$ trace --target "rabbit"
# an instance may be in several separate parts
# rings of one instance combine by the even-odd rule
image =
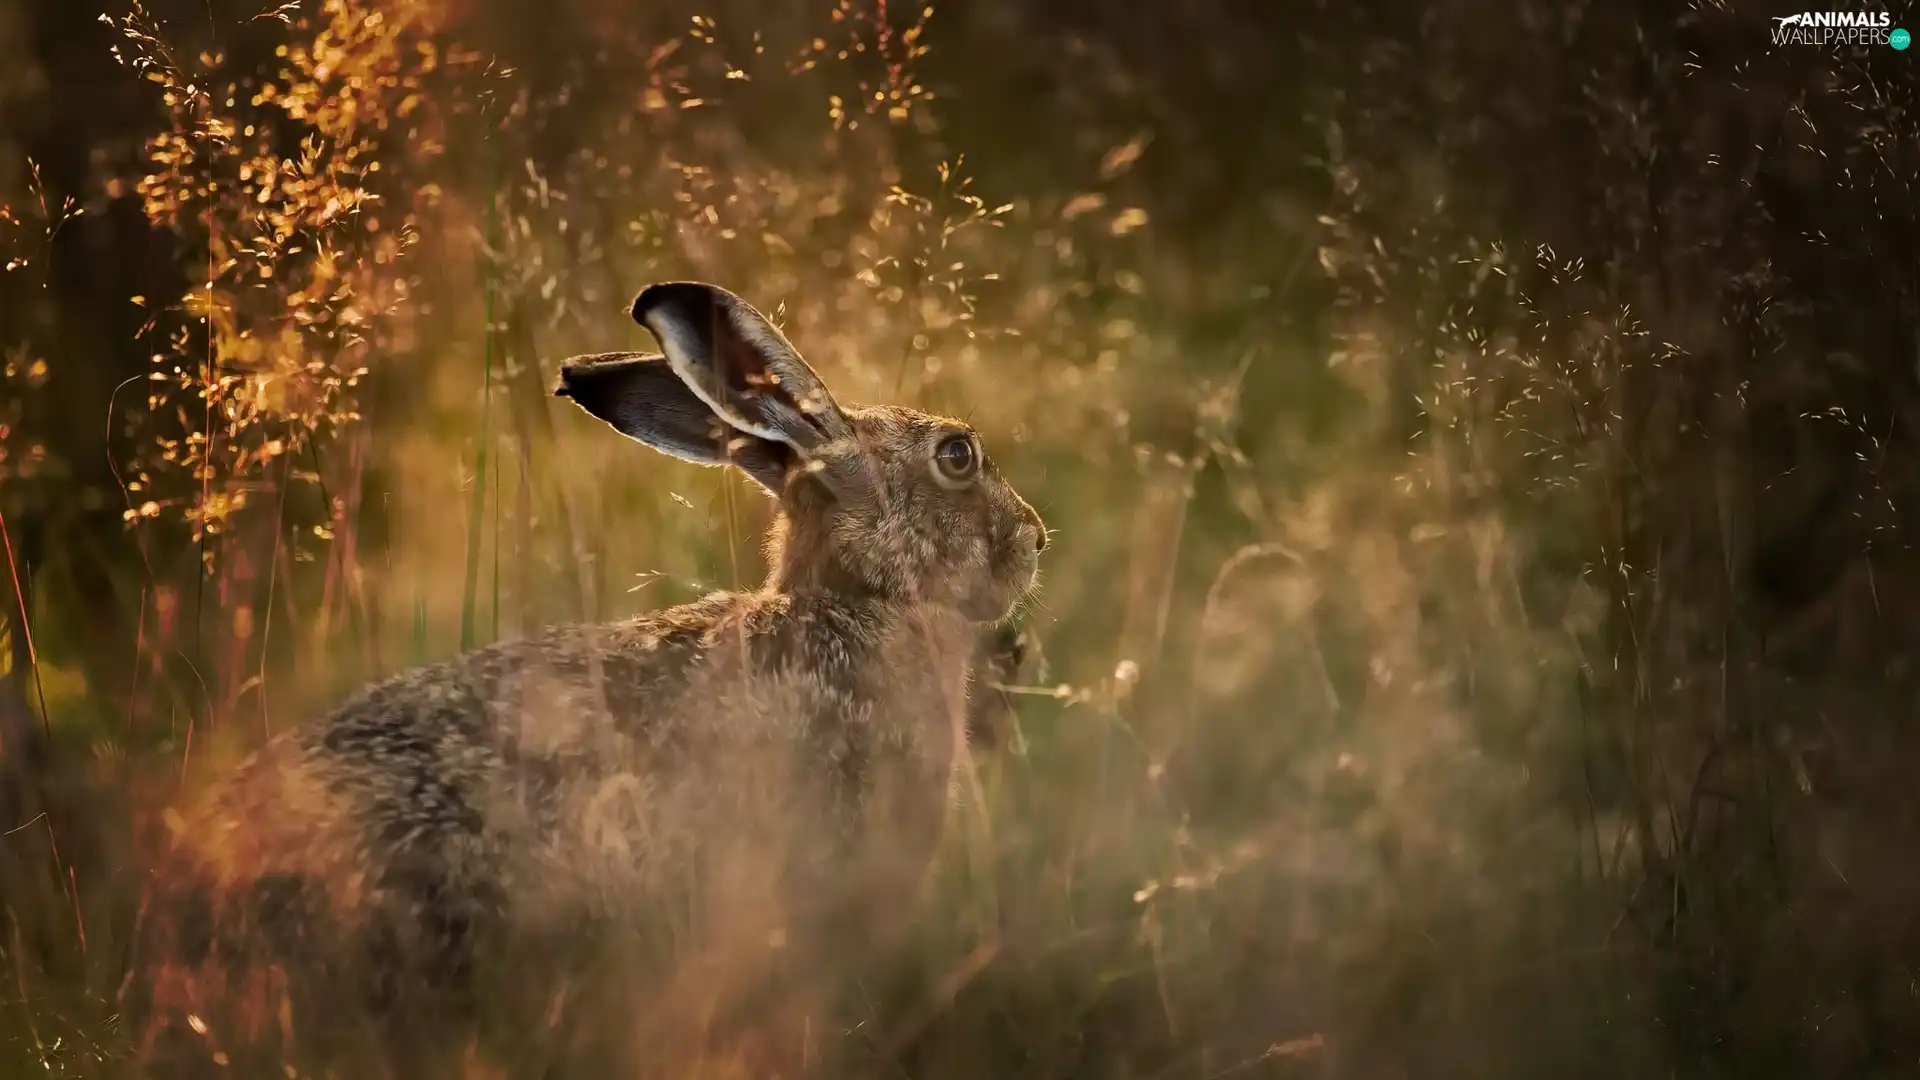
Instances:
[[[776,326],[741,297],[709,283],[665,282],[641,290],[630,309],[661,351],[576,356],[562,365],[555,394],[631,439],[682,460],[739,469],[775,501],[764,584],[610,624],[555,626],[392,677],[362,690],[318,720],[278,736],[241,765],[177,848],[191,878],[215,886],[175,941],[204,964],[239,936],[206,929],[223,918],[315,970],[307,995],[322,1014],[358,992],[401,1040],[467,1008],[481,967],[533,990],[532,966],[606,960],[613,940],[668,943],[680,963],[705,945],[811,937],[816,959],[846,947],[908,903],[940,839],[952,772],[968,736],[971,667],[1016,665],[1025,640],[1000,629],[1034,587],[1049,534],[1037,511],[1008,484],[967,424],[898,406],[843,407]],[[308,1041],[269,1008],[222,1022]],[[223,1038],[202,1013],[193,1030],[203,1044]]]

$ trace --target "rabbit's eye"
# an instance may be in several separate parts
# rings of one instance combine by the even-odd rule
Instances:
[[[971,479],[978,469],[979,453],[971,436],[964,434],[956,434],[943,439],[935,448],[933,460],[939,478],[952,482],[961,482]]]

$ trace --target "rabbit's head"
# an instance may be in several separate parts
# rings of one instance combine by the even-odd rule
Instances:
[[[1006,483],[967,424],[897,406],[842,407],[778,329],[743,299],[714,285],[681,282],[652,285],[636,298],[631,314],[657,338],[665,355],[618,353],[576,357],[564,365],[557,391],[624,434],[663,452],[701,464],[736,466],[779,500],[781,512],[770,539],[771,587],[787,591],[831,591],[938,605],[983,623],[1004,618],[1032,585],[1047,534],[1039,515]]]

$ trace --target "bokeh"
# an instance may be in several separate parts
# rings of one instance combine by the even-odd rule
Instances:
[[[772,314],[842,398],[963,415],[1056,532],[1024,624],[1035,646],[992,737],[965,767],[934,893],[889,978],[860,986],[844,1040],[873,1077],[1901,1077],[1920,1069],[1920,889],[1913,438],[1920,429],[1920,60],[1891,48],[1774,45],[1768,13],[1726,0],[1668,4],[983,0],[629,4],[608,0],[0,0],[0,664],[0,1067],[8,1076],[137,1076],[125,1003],[147,857],[188,802],[253,747],[371,678],[551,622],[614,618],[757,582],[767,508],[747,484],[610,437],[550,394],[558,365],[572,355],[651,345],[623,308],[644,283],[690,276],[723,284]]]

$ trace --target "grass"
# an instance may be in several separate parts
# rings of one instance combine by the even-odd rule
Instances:
[[[557,362],[638,339],[620,310],[644,281],[701,276],[768,306],[839,393],[967,414],[1002,467],[1056,528],[1011,738],[969,762],[929,903],[885,976],[845,988],[848,1073],[898,1077],[1897,1076],[1912,1068],[1909,680],[1911,391],[1913,100],[1877,54],[1764,51],[1737,13],[1712,4],[1605,25],[1554,5],[1527,5],[1495,53],[1466,8],[1299,12],[1285,64],[1246,51],[1274,35],[1108,11],[1071,34],[1025,8],[969,18],[853,0],[792,16],[547,4],[538,20],[496,4],[315,0],[262,13],[133,5],[95,43],[149,107],[142,162],[115,186],[160,239],[124,338],[84,339],[45,302],[103,196],[5,181],[5,328],[0,453],[12,687],[0,720],[0,850],[0,1074],[130,1076],[122,1000],[143,862],[166,818],[255,744],[369,678],[557,620],[613,618],[753,581],[762,509],[727,477],[668,462],[547,411]],[[1219,99],[1302,103],[1270,136],[1176,104],[1177,79],[1225,79]],[[101,457],[129,539],[56,516]],[[1057,96],[1008,91],[968,65],[989,56],[1018,70],[1075,56]],[[969,143],[1032,113],[1053,118],[1047,146]],[[95,425],[46,421],[66,399],[116,406],[105,455]],[[24,527],[92,539],[26,549]]]

